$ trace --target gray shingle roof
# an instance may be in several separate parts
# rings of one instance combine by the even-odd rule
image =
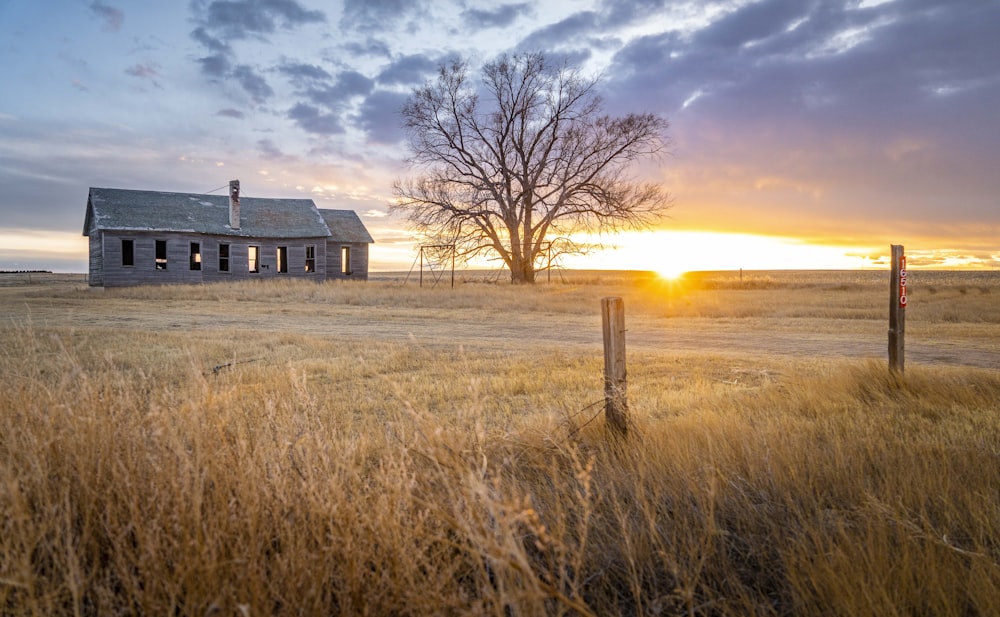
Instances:
[[[92,223],[99,229],[126,231],[168,231],[261,238],[341,237],[338,229],[331,229],[311,199],[282,199],[241,197],[240,202],[240,229],[234,229],[229,226],[229,195],[210,195],[102,188],[90,188],[83,234],[88,236]],[[362,241],[373,242],[354,211],[324,211],[350,214],[356,222],[351,224],[347,232],[352,238],[357,236],[357,226],[368,239]],[[351,218],[342,214],[337,220]]]
[[[343,210],[321,209],[319,211],[331,231],[333,238],[339,241],[354,243],[374,243],[373,239],[354,210]]]

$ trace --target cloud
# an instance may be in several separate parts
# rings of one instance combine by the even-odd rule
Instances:
[[[257,141],[258,150],[263,158],[270,160],[279,159],[284,156],[280,149],[274,144],[272,140],[265,139]]]
[[[302,25],[326,22],[326,17],[322,11],[305,9],[295,0],[214,0],[205,8],[203,20],[205,28],[218,33],[221,38],[229,40],[247,38],[252,35],[265,35],[274,33],[279,26],[289,30]]]
[[[349,42],[343,45],[342,49],[349,54],[353,56],[370,56],[391,58],[393,55],[389,45],[383,41],[375,39],[369,36],[366,41],[362,43],[356,42]]]
[[[259,104],[274,95],[274,91],[263,77],[256,73],[253,68],[248,65],[239,65],[233,70],[231,74],[251,97],[255,103]]]
[[[285,154],[281,150],[271,139],[262,139],[257,142],[257,149],[262,158],[269,161],[276,162],[292,162],[297,160],[297,157]]]
[[[374,80],[356,71],[351,70],[342,72],[337,76],[336,88],[343,93],[345,97],[364,95],[368,94],[374,86]]]
[[[198,27],[191,33],[191,37],[212,53],[197,60],[201,67],[203,73],[215,78],[224,78],[230,70],[232,64],[231,59],[234,55],[232,47],[220,39],[209,34],[204,27]]]
[[[718,48],[730,50],[777,35],[785,31],[789,25],[806,14],[814,3],[801,0],[764,0],[749,4],[715,21],[707,27],[698,31],[693,41],[694,46],[700,48]]]
[[[321,67],[303,63],[285,62],[277,68],[278,72],[286,76],[296,89],[295,94],[303,99],[293,105],[286,116],[308,133],[324,135],[340,134],[345,132],[345,116],[350,110],[356,98],[367,96],[374,89],[375,81],[359,72],[352,70],[343,71],[334,76]]]
[[[527,51],[550,50],[569,44],[573,44],[586,42],[589,38],[602,33],[602,24],[599,13],[592,11],[583,11],[574,14],[556,23],[543,27],[532,32],[517,44],[518,49]]]
[[[126,74],[143,79],[154,79],[159,76],[158,67],[155,63],[147,63],[145,64],[137,64],[125,70]]]
[[[345,71],[340,73],[334,81],[309,87],[300,92],[313,104],[322,106],[333,111],[343,110],[352,98],[368,95],[374,88],[375,81],[356,71]]]
[[[147,62],[134,65],[125,69],[125,74],[150,82],[155,88],[163,89],[163,87],[157,78],[159,77],[159,65],[153,62]]]
[[[224,54],[214,54],[197,59],[202,68],[202,72],[209,76],[217,78],[223,78],[227,76],[231,69],[231,63],[228,55]]]
[[[305,9],[297,0],[214,0],[207,4],[196,0],[191,4],[197,26],[191,33],[191,37],[210,53],[197,59],[203,73],[213,78],[234,80],[258,104],[273,96],[274,92],[264,77],[245,63],[239,63],[238,54],[230,42],[253,37],[262,39],[280,29],[291,30],[304,25],[326,22],[326,16],[322,11]]]
[[[463,10],[460,15],[466,26],[475,29],[498,28],[506,27],[512,24],[521,16],[532,14],[531,5],[527,3],[511,3],[509,4],[502,4],[492,10],[468,9]]]
[[[99,18],[104,20],[104,30],[111,32],[116,32],[120,30],[124,19],[124,14],[122,10],[103,3],[99,0],[94,0],[89,6],[91,12]]]
[[[219,54],[224,54],[228,55],[233,53],[231,46],[220,39],[209,34],[205,27],[197,27],[191,34],[192,38],[203,45],[210,51]]]
[[[312,83],[328,81],[332,79],[332,75],[319,66],[301,63],[285,62],[278,67],[278,71],[288,77],[292,83],[298,87],[306,87]]]
[[[357,119],[360,126],[366,131],[373,142],[384,144],[395,144],[401,141],[404,137],[401,125],[400,111],[409,95],[390,91],[380,90],[367,97],[362,105]]]
[[[810,58],[810,53],[820,41],[826,40],[849,25],[856,27],[859,19],[828,3],[822,5],[776,0],[765,0],[736,9],[693,32],[666,31],[633,39],[615,54],[609,74],[614,76],[612,91],[638,93],[643,100],[656,101],[663,111],[676,113],[700,91],[699,106],[711,101],[734,106],[729,112],[755,117],[758,112],[771,116],[768,106],[777,104],[798,111],[805,96],[815,102],[824,102],[823,93],[831,91],[825,84],[825,75],[834,72],[843,58]],[[868,72],[859,66],[857,72],[842,75],[852,81]]]
[[[604,20],[607,27],[618,27],[642,20],[647,20],[649,16],[663,13],[664,0],[604,0],[603,4]]]
[[[765,0],[736,8],[695,29],[657,32],[633,39],[614,55],[602,88],[612,113],[654,110],[673,120],[676,156],[671,174],[680,193],[690,200],[724,205],[738,195],[751,209],[757,202],[773,214],[765,221],[752,221],[757,226],[800,225],[821,215],[839,220],[885,221],[900,209],[919,221],[968,221],[992,217],[989,193],[1000,183],[986,168],[996,164],[995,145],[1000,136],[994,113],[1000,102],[1000,66],[992,58],[1000,57],[1000,43],[988,24],[1000,22],[1000,5],[961,0],[956,2],[886,3],[865,9],[850,1],[793,3],[780,0]],[[739,213],[731,217],[718,205],[715,220],[743,218]],[[759,186],[759,178],[781,178],[785,183]],[[922,143],[920,150],[901,150],[899,144]],[[809,185],[807,193],[791,188]]]
[[[237,109],[229,108],[225,108],[227,109],[222,109],[217,112],[216,115],[222,117],[226,117],[236,119],[245,119],[245,114]]]
[[[424,2],[411,0],[345,0],[341,27],[346,30],[366,32],[384,32],[386,28],[397,24],[412,14],[419,14],[425,11]]]
[[[298,103],[288,111],[287,117],[292,120],[303,130],[309,133],[324,135],[344,134],[345,129],[338,115],[330,113],[324,113],[319,109],[313,106],[302,103]]]
[[[385,85],[418,85],[423,83],[429,76],[434,74],[440,61],[436,61],[423,54],[415,54],[401,57],[390,64],[381,71],[376,78],[377,83]]]

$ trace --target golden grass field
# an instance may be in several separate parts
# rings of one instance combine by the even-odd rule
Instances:
[[[911,272],[905,374],[887,371],[888,272],[693,273],[674,283],[643,273],[562,273],[550,284],[514,288],[471,273],[459,274],[455,290],[377,274],[364,284],[277,282],[90,290],[80,275],[0,276],[0,615],[999,615],[1000,602],[1000,272]],[[604,431],[600,298],[624,297],[627,329],[631,437],[619,442]]]

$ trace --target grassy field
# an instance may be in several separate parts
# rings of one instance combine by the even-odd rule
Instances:
[[[886,369],[887,272],[694,273],[671,283],[643,273],[564,273],[551,284],[519,289],[462,273],[455,288],[403,285],[399,277],[380,276],[365,284],[271,283],[90,290],[79,275],[0,279],[0,615],[356,615],[998,615],[1000,605],[1000,272],[910,272],[905,376]],[[604,431],[599,303],[610,294],[626,299],[631,439],[618,442]]]

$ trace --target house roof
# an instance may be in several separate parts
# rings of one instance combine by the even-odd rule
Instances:
[[[373,242],[354,211],[327,211],[341,213],[335,220],[354,218],[343,233],[335,226],[328,226],[327,221],[311,199],[281,199],[241,197],[240,202],[240,229],[235,229],[229,226],[229,195],[210,195],[91,187],[89,194],[83,234],[88,235],[91,228],[121,231],[164,231],[261,238],[292,238],[331,237],[338,240],[344,235],[351,236],[344,241],[355,241],[359,227],[368,239],[362,241]]]
[[[352,210],[319,209],[319,211],[331,231],[336,230],[334,234],[336,240],[353,243],[374,243],[373,239],[356,213]]]

